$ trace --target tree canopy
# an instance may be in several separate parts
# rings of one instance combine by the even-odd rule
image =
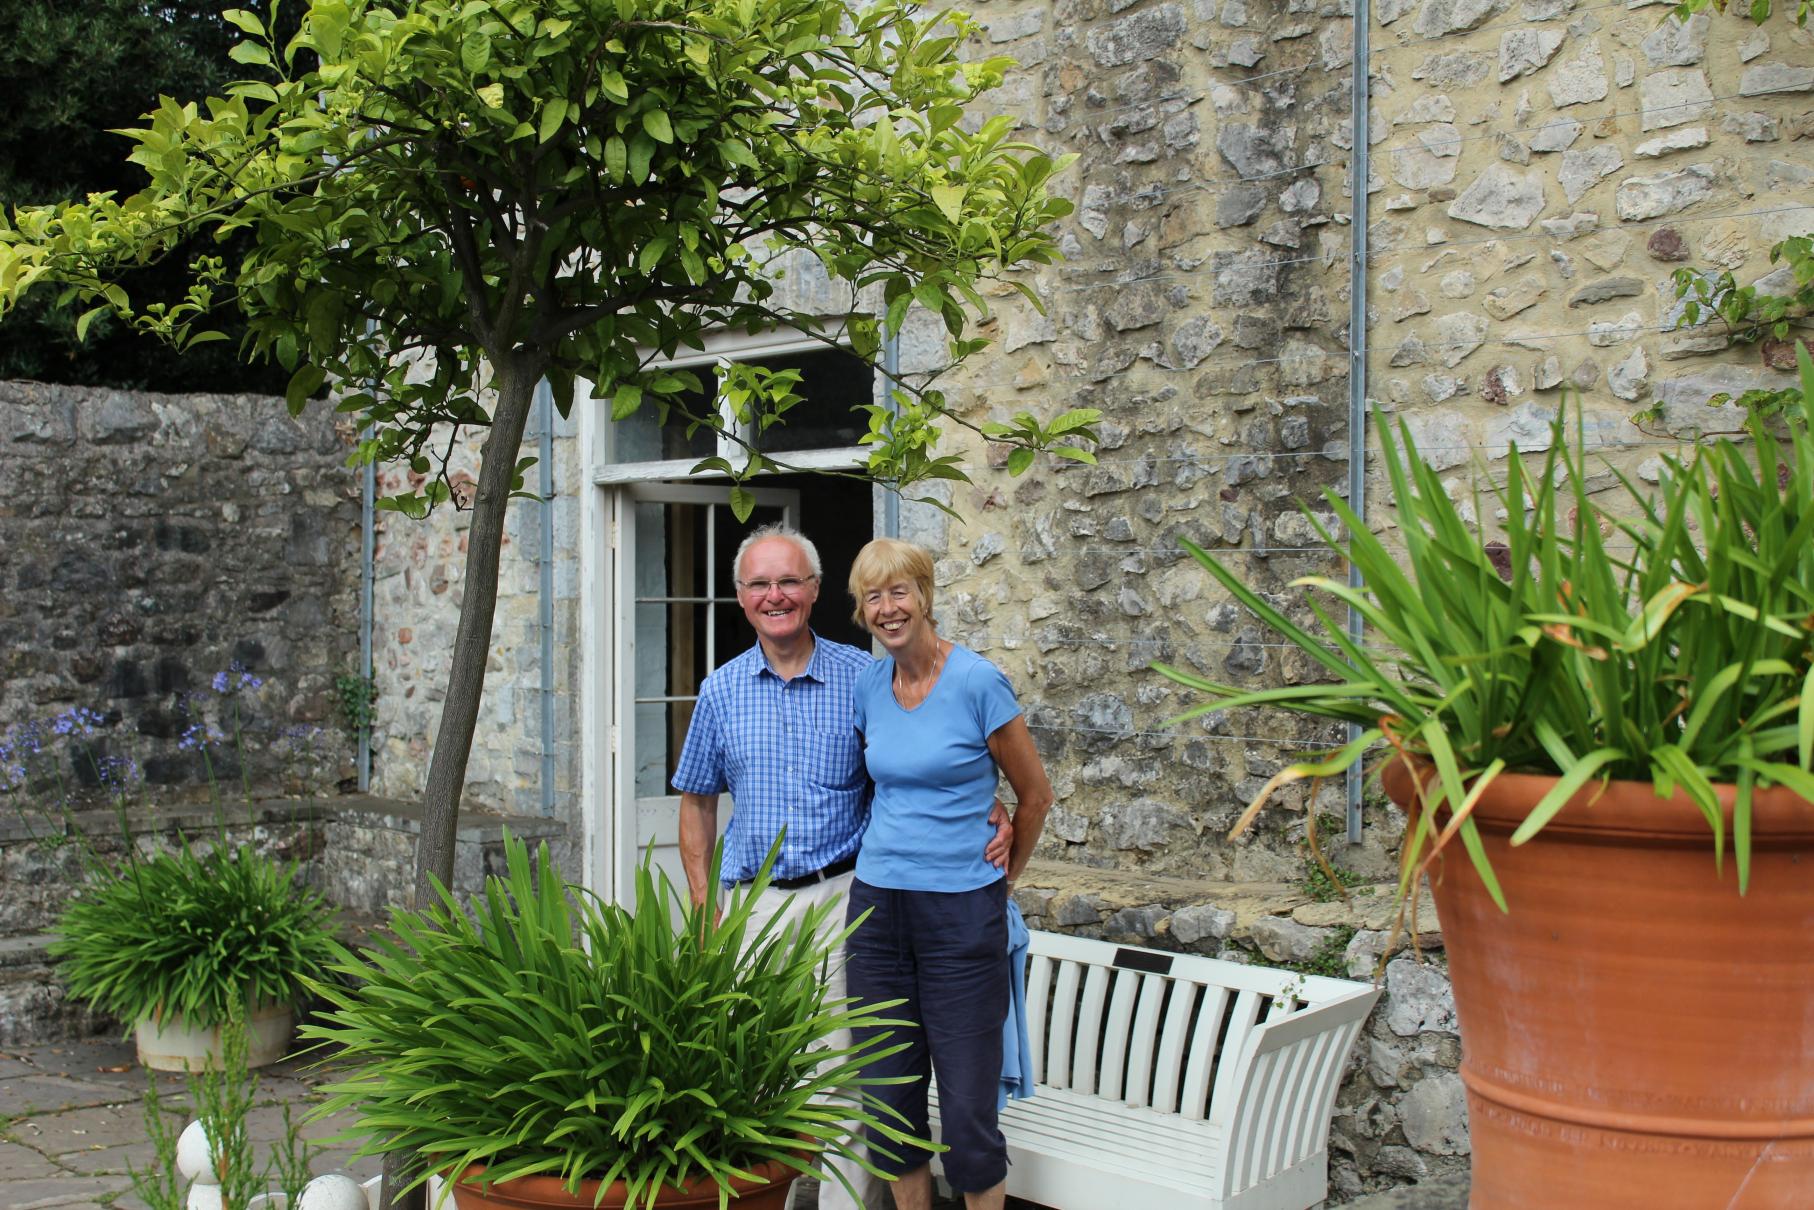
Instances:
[[[95,191],[135,192],[146,183],[146,173],[126,161],[127,142],[115,129],[135,124],[161,93],[191,99],[219,91],[246,71],[228,57],[241,32],[221,19],[221,5],[204,0],[82,0],[14,0],[0,7],[0,94],[8,99],[8,118],[0,128],[0,208],[35,202],[78,200]],[[21,314],[0,329],[0,376],[173,391],[280,391],[286,379],[272,367],[245,365],[226,342],[184,356],[111,320],[99,323],[79,342],[73,337],[73,315],[46,292],[25,301]],[[135,296],[156,297],[186,289],[184,257],[139,271],[127,285]],[[243,332],[243,324],[226,315],[222,322],[232,340]]]
[[[450,425],[486,430],[468,537],[466,587],[425,794],[417,899],[427,902],[429,874],[451,879],[453,829],[489,651],[505,505],[522,484],[521,442],[535,384],[546,378],[563,413],[585,382],[617,419],[653,407],[664,423],[723,425],[720,413],[689,414],[699,380],[658,364],[716,329],[785,327],[843,343],[871,362],[916,306],[942,318],[953,363],[982,347],[966,325],[984,312],[985,281],[1056,256],[1048,225],[1072,208],[1047,188],[1064,163],[1013,137],[1009,119],[979,117],[1008,61],[959,55],[975,26],[960,12],[926,12],[898,0],[312,0],[292,38],[249,9],[223,14],[245,37],[230,54],[255,74],[201,103],[163,99],[131,135],[130,159],[150,176],[141,192],[17,210],[0,228],[0,313],[31,290],[56,285],[83,308],[78,329],[110,314],[190,349],[221,338],[210,317],[228,304],[247,317],[248,355],[273,359],[288,375],[289,406],[299,411],[326,381],[365,431],[356,460],[405,459],[426,475]],[[896,383],[890,407],[866,403],[871,475],[896,486],[963,474],[935,442],[956,417],[934,385]],[[1038,448],[1087,461],[1094,412],[1072,411],[1044,422],[1028,414],[976,424],[989,437],[1019,447],[1008,469],[1022,472]],[[121,271],[166,257],[190,236],[250,238],[244,254],[194,258],[183,298],[147,302],[120,285]],[[790,310],[774,276],[786,257],[809,256],[850,295],[834,315]],[[773,421],[787,407],[788,378],[731,370],[733,420]],[[752,502],[738,485],[775,464],[755,451],[698,467],[729,480],[740,513]],[[446,475],[386,504],[417,514],[450,494]]]

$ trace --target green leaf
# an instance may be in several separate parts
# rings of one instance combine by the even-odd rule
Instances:
[[[622,181],[626,175],[627,155],[625,142],[620,136],[612,135],[605,141],[604,152],[604,160],[608,174],[615,181]]]
[[[267,66],[271,64],[271,57],[268,49],[260,44],[248,42],[239,42],[229,50],[229,58],[238,63],[256,66]]]
[[[311,363],[306,363],[297,369],[287,384],[285,393],[288,410],[292,416],[300,414],[315,391],[319,389],[325,380],[325,371],[320,367]]]
[[[105,303],[86,310],[78,319],[75,326],[75,335],[78,343],[85,341],[88,330],[96,318],[105,313],[110,309]]]
[[[476,89],[476,94],[485,105],[493,109],[502,109],[504,102],[504,87],[502,83],[495,83]]]
[[[644,110],[641,124],[650,137],[663,144],[670,144],[675,140],[667,112],[657,109]]]
[[[556,99],[545,103],[539,115],[537,135],[539,143],[547,143],[560,131],[566,112],[566,104],[564,100]]]
[[[671,243],[667,237],[657,236],[648,241],[638,255],[638,270],[646,276],[652,273],[654,269],[661,261]]]
[[[642,135],[632,136],[629,146],[629,163],[628,168],[630,180],[638,184],[646,184],[650,177],[650,168],[655,146],[649,138]]]
[[[639,409],[643,396],[642,386],[627,383],[619,386],[613,396],[612,409],[612,419],[617,422],[627,419]]]
[[[732,487],[730,493],[730,506],[737,521],[742,524],[748,521],[756,505],[756,498],[753,492],[739,484]]]
[[[954,224],[962,221],[962,207],[967,191],[962,185],[938,185],[930,188],[929,193],[941,213]]]
[[[226,9],[221,14],[222,18],[242,31],[262,38],[266,32],[264,24],[256,14],[244,9]]]
[[[1006,468],[1010,476],[1017,477],[1033,465],[1036,457],[1036,450],[1024,447],[1019,447],[1010,452],[1006,461]]]
[[[467,33],[461,44],[461,65],[467,73],[476,75],[484,71],[490,62],[491,54],[491,40],[488,34],[479,30]]]

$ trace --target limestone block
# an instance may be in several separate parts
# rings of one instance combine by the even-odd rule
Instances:
[[[1507,457],[1513,445],[1523,453],[1547,451],[1551,443],[1551,425],[1557,413],[1556,406],[1526,402],[1493,416],[1486,424],[1483,443],[1487,457],[1497,460]]]
[[[1686,125],[1702,118],[1713,109],[1713,94],[1704,71],[1696,68],[1669,68],[1649,73],[1639,85],[1641,115],[1640,128],[1645,131]]]
[[[1186,31],[1186,17],[1177,3],[1165,3],[1095,26],[1086,36],[1086,46],[1099,65],[1105,67],[1119,67],[1152,59],[1177,45]]]
[[[1425,1032],[1456,1034],[1457,1027],[1452,990],[1445,971],[1401,957],[1387,964],[1384,1022],[1389,1031],[1399,1037],[1412,1037]]]
[[[1676,151],[1694,149],[1706,146],[1711,139],[1706,127],[1684,127],[1672,131],[1668,134],[1641,143],[1633,148],[1633,155],[1639,158],[1658,158]]]
[[[1602,100],[1609,94],[1609,88],[1604,62],[1597,39],[1589,39],[1583,43],[1576,57],[1558,63],[1550,72],[1547,86],[1553,104],[1558,108]]]
[[[1446,210],[1450,217],[1473,224],[1507,230],[1520,230],[1530,225],[1541,212],[1545,203],[1542,172],[1519,174],[1500,162],[1486,168]]]
[[[1407,1143],[1419,1152],[1448,1156],[1469,1154],[1471,1150],[1468,1127],[1466,1092],[1460,1076],[1451,1072],[1442,1072],[1427,1077],[1414,1085],[1398,1104],[1400,1123]]]
[[[1622,262],[1631,243],[1631,237],[1621,230],[1606,230],[1589,237],[1581,245],[1581,253],[1586,260],[1603,271],[1609,271]]]
[[[1556,177],[1571,205],[1601,180],[1622,168],[1624,164],[1623,155],[1618,147],[1610,144],[1599,144],[1580,150],[1569,150],[1562,153],[1562,164]]]
[[[1705,56],[1707,36],[1710,21],[1707,12],[1694,14],[1685,25],[1673,15],[1669,16],[1644,39],[1639,47],[1652,68],[1689,66],[1701,62]]]
[[[1302,964],[1312,958],[1332,933],[1330,929],[1305,926],[1287,917],[1277,916],[1264,916],[1254,921],[1249,928],[1251,940],[1268,960],[1278,963]]]
[[[1764,113],[1754,111],[1748,113],[1724,115],[1721,126],[1723,131],[1743,137],[1749,143],[1775,141],[1781,137],[1779,124],[1775,119]]]
[[[1404,114],[1395,119],[1394,125],[1433,123],[1453,123],[1457,115],[1453,100],[1445,94],[1438,93],[1419,97]]]
[[[1715,365],[1667,379],[1657,389],[1661,424],[1672,436],[1692,437],[1704,432],[1728,430],[1736,426],[1732,406],[1714,407],[1707,402],[1715,393],[1736,396],[1751,389],[1782,389],[1794,384],[1793,376],[1745,366]]]
[[[1715,165],[1704,162],[1675,171],[1648,177],[1639,176],[1629,177],[1620,183],[1615,194],[1616,209],[1620,220],[1631,222],[1664,217],[1714,197],[1714,185],[1718,175]]]
[[[1615,321],[1596,321],[1588,325],[1587,338],[1590,345],[1596,347],[1608,347],[1629,341],[1643,331],[1645,325],[1642,316],[1633,310]]]
[[[1264,125],[1227,124],[1222,127],[1216,142],[1218,153],[1243,177],[1250,178],[1282,171],[1292,163],[1296,133],[1295,125],[1283,123]]]
[[[1781,93],[1814,91],[1814,66],[1769,63],[1747,68],[1742,75],[1739,84],[1739,95],[1753,97]]]
[[[1424,0],[1413,25],[1414,31],[1425,37],[1438,37],[1472,29],[1504,11],[1509,5],[1509,0]]]
[[[1559,386],[1562,378],[1559,359],[1553,353],[1534,364],[1533,371],[1534,389],[1541,391],[1553,389]]]
[[[1453,368],[1480,347],[1490,326],[1486,317],[1468,312],[1460,312],[1442,316],[1432,327],[1432,350],[1445,367]]]
[[[1463,51],[1435,54],[1422,61],[1411,73],[1413,79],[1425,81],[1437,89],[1464,89],[1485,81],[1493,70],[1493,58],[1485,53],[1471,53]]]
[[[1428,189],[1447,184],[1455,178],[1462,138],[1459,131],[1453,124],[1443,123],[1418,131],[1414,144],[1392,149],[1389,164],[1389,172],[1398,184],[1411,189]]]
[[[1564,151],[1573,144],[1583,130],[1583,123],[1564,117],[1557,117],[1544,125],[1532,136],[1529,145],[1531,151],[1541,153]]]
[[[1618,298],[1635,297],[1642,293],[1643,281],[1634,277],[1613,277],[1594,282],[1580,288],[1569,298],[1568,307],[1573,308],[1588,306]]]
[[[1638,346],[1622,361],[1614,365],[1607,373],[1608,388],[1616,397],[1629,401],[1636,401],[1648,391],[1650,368],[1643,346]]]
[[[1502,34],[1499,47],[1499,82],[1503,84],[1513,79],[1536,71],[1547,65],[1561,46],[1565,38],[1563,31],[1554,29],[1515,29]]]
[[[1236,917],[1232,911],[1205,904],[1183,907],[1173,914],[1170,920],[1170,933],[1182,944],[1192,946],[1204,941],[1220,942],[1228,937],[1235,927]]]
[[[1768,51],[1770,46],[1769,32],[1761,27],[1757,27],[1738,45],[1738,56],[1741,62],[1750,62]]]
[[[1595,212],[1572,212],[1563,218],[1541,220],[1539,227],[1559,242],[1567,242],[1599,229],[1599,215]]]

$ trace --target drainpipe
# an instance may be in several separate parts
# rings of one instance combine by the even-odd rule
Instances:
[[[1366,435],[1368,234],[1369,218],[1368,185],[1370,174],[1369,85],[1370,81],[1369,0],[1354,0],[1353,20],[1351,165],[1350,169],[1352,206],[1350,270],[1348,504],[1364,525],[1366,513],[1365,485]],[[1358,760],[1346,773],[1346,840],[1355,846],[1361,842],[1363,771]],[[1363,636],[1362,614],[1350,607],[1346,624],[1350,640],[1358,646]],[[1351,562],[1348,574],[1349,587],[1358,589],[1363,584],[1359,570]],[[1349,724],[1350,742],[1360,734],[1359,725]]]
[[[553,630],[554,612],[554,579],[553,566],[555,507],[553,455],[553,432],[556,414],[550,385],[545,379],[537,386],[537,398],[542,420],[539,436],[541,515],[539,585],[539,624],[541,675],[540,709],[541,751],[541,814],[551,817],[555,812],[555,695]]]
[[[884,336],[882,351],[885,395],[885,405],[891,415],[898,413],[898,408],[894,400],[894,391],[899,382],[900,340],[898,334]],[[896,537],[900,536],[900,495],[898,490],[883,490],[883,536]]]
[[[368,687],[373,681],[373,650],[375,563],[375,465],[367,462],[362,472],[361,511],[361,531],[362,545],[359,630],[360,652],[360,675]],[[362,793],[370,791],[372,772],[372,736],[369,724],[359,729],[356,757],[358,788]],[[370,438],[371,430],[367,429],[363,437]]]

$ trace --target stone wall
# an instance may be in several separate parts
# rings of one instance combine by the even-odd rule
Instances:
[[[578,546],[581,467],[571,424],[555,417],[554,495],[546,502],[516,498],[508,507],[486,687],[462,800],[469,807],[531,815],[546,814],[543,794],[541,549],[543,526],[554,527],[553,581],[555,813],[569,818],[578,777],[574,682],[577,669],[579,575],[584,564]],[[374,739],[374,792],[405,800],[419,799],[438,722],[464,578],[468,513],[450,504],[417,521],[393,512],[380,512],[376,525],[373,657],[378,699]],[[464,491],[475,485],[483,431],[465,433],[453,446],[449,477]],[[381,468],[377,490],[383,496],[419,487],[423,478],[404,467]],[[524,441],[523,456],[539,456],[538,432],[544,414],[539,405]],[[540,494],[540,465],[529,470],[526,490]]]
[[[0,797],[45,801],[73,789],[103,790],[102,780],[141,781],[151,797],[203,793],[211,778],[238,786],[242,751],[248,780],[264,789],[329,785],[352,772],[350,745],[333,708],[333,677],[356,668],[360,512],[353,473],[344,465],[348,444],[330,409],[318,405],[292,420],[279,399],[239,396],[170,396],[17,382],[0,384],[0,737],[11,758],[0,772]]]

